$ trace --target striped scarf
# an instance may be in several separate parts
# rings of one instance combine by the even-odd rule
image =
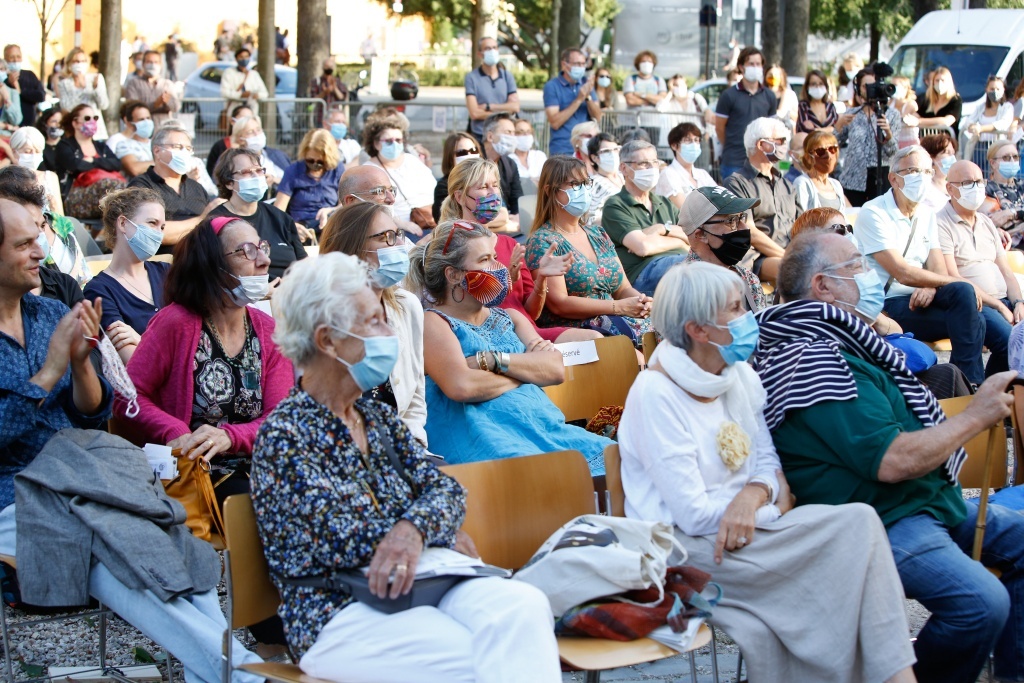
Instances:
[[[768,397],[764,413],[769,430],[774,430],[781,424],[787,411],[807,408],[823,401],[843,401],[858,398],[857,388],[850,369],[841,352],[845,352],[885,370],[890,374],[914,415],[926,427],[934,426],[946,419],[934,395],[906,368],[903,354],[853,315],[826,303],[808,300],[801,300],[769,308],[756,315],[760,329],[759,344],[754,356],[754,366],[760,376]],[[944,465],[945,477],[954,484],[967,456],[963,448],[957,448]]]

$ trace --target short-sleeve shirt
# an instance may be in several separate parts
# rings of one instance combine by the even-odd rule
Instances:
[[[332,170],[325,170],[319,179],[314,179],[308,174],[305,161],[301,160],[288,165],[276,191],[291,196],[286,212],[298,221],[307,221],[315,219],[318,210],[325,207],[335,207],[338,202],[338,187],[341,175],[344,171],[344,165],[340,164]]]
[[[179,221],[191,219],[203,213],[209,200],[207,193],[201,184],[186,175],[182,176],[179,188],[177,192],[170,187],[162,177],[157,174],[154,168],[150,167],[147,171],[131,179],[128,184],[129,187],[143,187],[151,189],[159,193],[164,201],[167,221]]]
[[[718,117],[727,117],[725,139],[720,141],[723,146],[721,163],[725,166],[741,166],[748,160],[743,140],[747,125],[757,118],[774,116],[778,108],[778,101],[775,95],[770,89],[760,86],[753,94],[741,87],[742,81],[723,91],[716,104],[716,113]]]
[[[678,208],[665,198],[654,193],[648,194],[652,205],[650,210],[629,193],[625,185],[618,193],[608,198],[603,207],[602,226],[610,239],[614,242],[616,251],[630,281],[635,282],[646,266],[660,257],[675,255],[685,255],[689,252],[681,240],[679,248],[646,257],[641,257],[629,251],[622,242],[629,233],[658,224],[672,225],[676,223],[679,212]]]
[[[934,214],[918,206],[914,218],[917,222],[917,230],[912,230],[912,220],[901,213],[896,204],[893,191],[889,190],[886,194],[866,202],[858,215],[855,237],[861,251],[865,256],[883,284],[889,281],[890,275],[872,255],[882,251],[891,250],[903,255],[903,259],[912,266],[924,268],[931,250],[940,248],[937,226]],[[904,285],[893,279],[885,297],[910,296],[915,288]]]
[[[587,79],[571,84],[562,73],[545,83],[543,91],[543,103],[545,108],[557,106],[560,112],[570,106],[577,96],[581,85]],[[592,120],[585,102],[581,103],[571,117],[560,127],[556,129],[552,128],[550,132],[549,155],[564,154],[572,155],[574,152],[571,141],[571,131],[577,124]],[[597,102],[596,89],[591,91],[589,99]]]
[[[998,231],[991,219],[981,213],[975,213],[975,223],[973,227],[957,214],[950,201],[936,216],[939,244],[943,254],[953,255],[960,275],[985,292],[999,299],[1007,297],[1007,283],[995,261],[997,257],[1005,253]]]
[[[691,167],[692,178],[686,173],[678,159],[674,159],[672,163],[661,171],[658,184],[655,189],[656,193],[667,197],[671,197],[681,193],[686,196],[695,189],[702,187],[715,187],[717,184],[711,175],[705,170],[696,166]]]
[[[954,116],[954,121],[951,126],[954,132],[954,139],[959,133],[959,127],[962,113],[963,101],[960,94],[955,94],[947,104],[935,112],[930,111],[929,106],[925,100],[924,104],[924,108],[919,115],[923,118],[940,118],[946,116]]]
[[[141,142],[132,138],[124,138],[118,142],[114,151],[118,159],[122,159],[126,156],[131,155],[135,156],[137,161],[153,161],[153,158],[149,141]]]
[[[385,171],[397,189],[395,203],[392,207],[393,216],[398,220],[409,221],[412,209],[433,206],[434,192],[437,182],[430,169],[423,164],[418,157],[406,153],[403,157],[403,163],[398,167],[385,169],[376,158],[370,159],[367,163],[378,167]]]
[[[509,95],[517,92],[516,82],[512,74],[506,69],[499,65],[497,77],[492,79],[481,66],[467,73],[464,80],[465,91],[467,96],[473,95],[480,106],[487,104],[503,104],[507,102]],[[485,120],[471,120],[470,125],[471,131],[478,136],[482,136]]]
[[[116,321],[123,321],[139,334],[144,333],[151,319],[164,305],[164,287],[170,264],[156,261],[148,261],[144,263],[153,296],[153,303],[144,300],[135,292],[125,286],[106,271],[101,272],[86,284],[84,294],[91,302],[102,296],[103,308],[101,322],[103,330]]]
[[[787,412],[784,420],[773,432],[772,436],[788,482],[799,504],[841,504],[859,502],[871,505],[887,527],[906,517],[928,513],[950,528],[958,524],[967,516],[960,486],[951,484],[945,479],[941,466],[928,474],[896,483],[883,483],[878,480],[879,467],[890,444],[902,433],[918,431],[924,428],[912,412],[889,373],[856,357],[843,353],[857,386],[857,399],[842,401],[823,401],[810,407]]]
[[[649,78],[644,78],[637,74],[633,74],[626,78],[623,85],[623,94],[629,93],[633,93],[642,97],[654,96],[665,93],[667,89],[665,81],[657,75],[653,75]],[[646,104],[636,108],[654,108]]]
[[[796,189],[793,184],[772,167],[770,175],[763,175],[748,162],[744,161],[741,169],[724,180],[723,185],[737,196],[760,199],[760,203],[751,209],[752,216],[755,226],[781,247],[786,248],[790,242],[792,226],[804,208],[799,203]],[[756,259],[757,252],[752,250],[741,264],[747,267]]]

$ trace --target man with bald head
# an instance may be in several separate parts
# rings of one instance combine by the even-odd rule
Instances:
[[[387,173],[377,166],[362,164],[355,167],[346,169],[340,178],[338,190],[338,206],[321,209],[318,213],[321,229],[325,226],[328,218],[334,210],[358,202],[375,203],[390,206],[395,204],[397,190]],[[424,233],[413,221],[405,221],[395,218],[396,224],[406,232],[418,236]]]
[[[939,242],[948,275],[970,281],[981,294],[983,306],[981,312],[986,324],[985,343],[992,355],[986,368],[987,375],[1007,369],[1007,345],[1012,326],[1024,318],[1024,302],[1019,285],[1008,263],[999,231],[989,217],[978,210],[985,200],[985,181],[981,169],[968,159],[954,162],[947,174],[946,188],[951,200],[936,214]]]

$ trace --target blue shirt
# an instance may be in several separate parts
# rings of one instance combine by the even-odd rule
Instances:
[[[483,71],[482,66],[467,73],[464,80],[466,95],[473,95],[480,106],[487,104],[503,104],[507,102],[509,95],[517,92],[517,86],[514,78],[508,70],[499,66],[497,77],[493,79]],[[482,138],[485,119],[470,121],[471,132]]]
[[[93,416],[84,415],[74,406],[70,366],[49,392],[29,380],[44,366],[50,340],[60,320],[69,310],[62,302],[27,294],[20,300],[26,347],[22,346],[10,336],[0,332],[0,509],[14,503],[14,477],[31,462],[56,432],[67,427],[102,428],[110,415],[113,394],[110,384],[100,375],[103,397],[99,411]]]
[[[551,127],[549,147],[549,155],[562,154],[574,155],[574,151],[570,139],[572,130],[577,124],[592,120],[585,102],[581,103],[571,117],[558,129]],[[585,82],[586,78],[576,83],[570,83],[562,73],[545,84],[543,91],[543,101],[544,107],[558,106],[559,111],[568,108],[577,97],[581,84]],[[596,92],[592,90],[589,99],[597,101]]]
[[[325,207],[335,207],[338,202],[338,187],[341,175],[344,171],[344,165],[340,163],[335,169],[324,171],[319,180],[309,176],[304,159],[289,165],[285,170],[277,191],[291,196],[286,212],[297,221],[307,221],[315,219],[318,210]]]
[[[170,264],[163,262],[144,262],[153,297],[154,304],[140,298],[138,293],[127,288],[105,271],[99,273],[85,285],[85,297],[94,302],[98,297],[102,297],[102,309],[101,326],[105,331],[114,321],[123,321],[141,335],[146,329],[151,319],[164,305],[164,287]]]

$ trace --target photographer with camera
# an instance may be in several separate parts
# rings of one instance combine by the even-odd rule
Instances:
[[[845,146],[843,169],[839,179],[851,204],[859,208],[868,200],[884,194],[890,187],[888,179],[890,159],[897,150],[897,137],[902,124],[899,112],[889,104],[896,89],[884,79],[892,74],[892,70],[886,63],[876,63],[858,72],[854,78],[856,106],[841,115],[835,125],[836,136],[840,144]]]

